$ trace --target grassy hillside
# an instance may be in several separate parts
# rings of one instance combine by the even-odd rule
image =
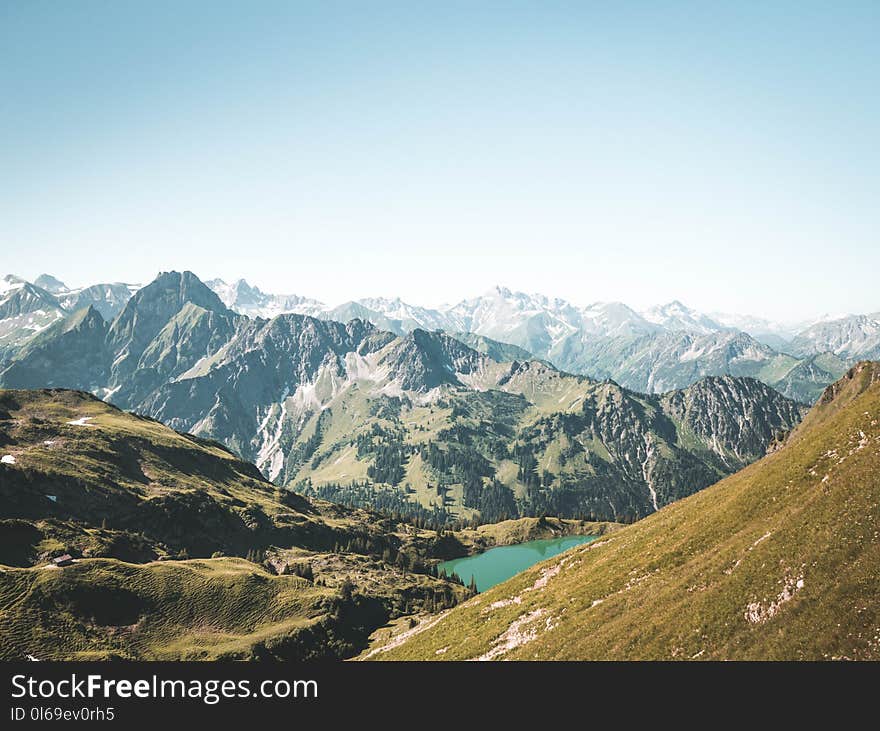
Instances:
[[[372,658],[420,660],[503,659],[880,659],[880,363],[860,363],[826,392],[804,422],[778,451],[703,491],[668,506],[648,518],[541,564],[396,638]]]
[[[317,552],[358,541],[364,552],[380,553],[386,548],[407,548],[420,534],[410,526],[361,510],[343,508],[320,500],[310,500],[270,483],[252,464],[242,461],[218,443],[174,431],[154,420],[121,411],[87,393],[55,389],[36,391],[0,391],[0,564],[27,566],[45,560],[63,547],[88,557],[111,557],[137,561],[159,558],[209,557],[217,551],[244,556],[250,549],[293,545]],[[429,539],[434,533],[423,530],[421,539]]]
[[[195,659],[207,657],[247,657],[266,652],[265,642],[320,623],[323,599],[329,609],[334,593],[296,576],[268,576],[243,559],[170,562],[136,565],[106,559],[81,562],[63,569],[7,569],[0,582],[3,630],[0,653],[9,659],[24,650],[42,659],[104,659],[112,657],[136,657],[148,659]]]
[[[364,555],[324,553],[299,557],[315,568],[315,579],[270,574],[262,567],[240,558],[227,558],[131,564],[112,559],[81,560],[65,568],[0,569],[0,660],[22,659],[28,653],[40,659],[131,659],[154,660],[265,659],[294,660],[344,657],[358,650],[369,633],[403,611],[425,610],[425,596],[442,606],[465,594],[464,589],[420,574],[400,572]],[[348,580],[354,588],[350,596],[342,586]]]
[[[265,480],[257,469],[215,443],[174,431],[157,422],[120,411],[86,393],[60,390],[0,391],[0,626],[0,659],[114,657],[162,659],[343,657],[357,651],[372,630],[399,614],[449,607],[468,594],[464,587],[431,576],[426,558],[437,550],[438,535],[364,511],[348,509],[290,493]],[[50,560],[67,552],[74,557],[73,565],[55,569]]]

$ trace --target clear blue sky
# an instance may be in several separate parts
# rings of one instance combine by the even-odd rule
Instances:
[[[575,301],[622,300],[638,306],[678,298],[695,307],[788,317],[880,309],[880,3],[876,2],[417,2],[163,2],[2,0],[0,12],[0,269],[32,277],[46,270],[75,285],[101,280],[147,281],[160,270],[190,268],[203,277],[245,278],[269,291],[294,292],[334,302],[367,295],[395,295],[429,305],[477,293],[497,283]]]

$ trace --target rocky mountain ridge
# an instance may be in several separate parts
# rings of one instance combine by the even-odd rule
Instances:
[[[569,372],[612,379],[629,388],[658,393],[666,389],[683,388],[704,375],[753,375],[790,397],[809,404],[858,358],[878,357],[880,350],[880,322],[876,315],[829,316],[815,322],[784,324],[761,318],[702,313],[675,301],[639,312],[619,302],[601,302],[582,307],[560,300],[496,287],[481,296],[439,308],[415,306],[396,298],[367,298],[332,306],[302,296],[268,294],[240,279],[230,285],[218,278],[207,283],[229,310],[253,318],[271,319],[281,314],[302,314],[333,321],[366,320],[380,329],[403,335],[415,329],[441,330],[465,340],[492,342],[520,350]],[[73,291],[51,275],[41,275],[32,285],[43,304],[27,304],[27,314],[12,315],[23,308],[11,299],[5,304],[10,317],[0,318],[0,362],[9,361],[22,346],[53,322],[82,307],[93,305],[109,323],[138,288],[123,284],[104,284]],[[9,299],[9,290],[27,283],[10,275],[0,299]]]
[[[538,360],[505,360],[510,347],[475,335],[483,353],[444,333],[415,329],[401,337],[358,319],[344,323],[297,314],[252,319],[229,310],[193,273],[168,272],[137,292],[108,326],[93,306],[57,322],[22,349],[0,373],[0,385],[12,388],[67,387],[91,391],[121,407],[156,418],[176,429],[217,440],[258,466],[269,478],[324,498],[445,520],[479,515],[483,521],[551,512],[564,516],[616,520],[637,518],[758,458],[772,440],[798,423],[802,408],[755,380],[725,377],[703,380],[680,392],[650,397],[618,385],[566,373]]]

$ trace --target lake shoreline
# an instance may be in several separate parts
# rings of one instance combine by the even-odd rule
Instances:
[[[477,527],[458,530],[448,536],[434,547],[432,556],[438,563],[477,555],[495,547],[515,545],[531,541],[572,536],[602,536],[621,528],[624,524],[609,522],[596,522],[552,517],[538,518],[529,517],[482,525]]]
[[[441,575],[458,576],[464,584],[475,587],[477,591],[482,592],[508,580],[536,564],[546,560],[577,546],[597,540],[600,535],[590,534],[581,534],[533,540],[507,546],[496,546],[478,554],[445,561],[437,565]]]

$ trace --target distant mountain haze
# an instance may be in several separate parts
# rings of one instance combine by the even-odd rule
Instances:
[[[557,299],[496,287],[480,296],[437,309],[408,304],[397,298],[368,298],[333,306],[293,294],[268,294],[240,279],[230,285],[218,278],[205,283],[228,309],[238,314],[269,319],[285,313],[301,314],[341,322],[359,318],[400,336],[417,328],[446,331],[466,338],[476,336],[519,349],[569,372],[600,378],[610,378],[627,387],[654,393],[685,387],[703,375],[749,375],[760,379],[792,398],[810,404],[826,386],[858,359],[879,357],[880,351],[880,320],[876,314],[846,316],[814,322],[788,324],[757,317],[695,311],[677,300],[639,312],[620,302],[602,302],[582,307]],[[0,285],[0,363],[6,362],[31,338],[57,320],[91,304],[108,323],[116,317],[139,286],[112,282],[73,290],[47,273],[30,283],[9,274]]]

